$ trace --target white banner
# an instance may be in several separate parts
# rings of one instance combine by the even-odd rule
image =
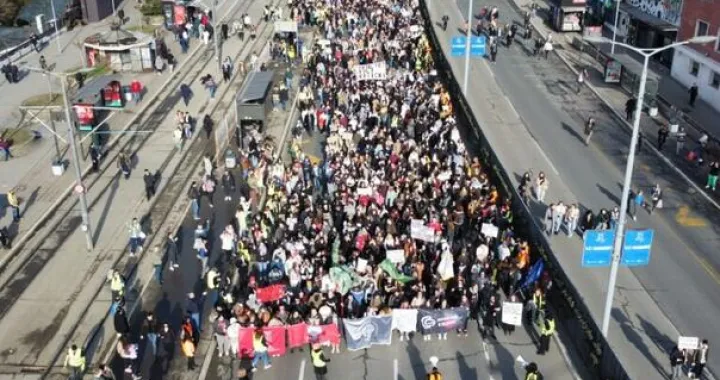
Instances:
[[[355,320],[343,319],[343,323],[346,333],[346,338],[347,348],[352,351],[368,348],[373,345],[390,345],[392,336],[392,320],[391,316],[372,316]]]
[[[405,261],[405,257],[404,250],[402,249],[399,249],[395,250],[388,250],[386,253],[386,257],[392,262],[396,264],[399,263],[404,263]]]
[[[293,21],[276,21],[274,24],[274,32],[277,33],[297,33],[298,29],[297,22]]]
[[[700,344],[700,341],[698,337],[692,337],[680,336],[678,339],[678,349],[681,350],[694,350],[698,348]]]
[[[492,224],[488,223],[482,223],[481,233],[487,237],[497,238],[498,237],[499,229],[498,227]]]
[[[358,81],[369,80],[383,80],[387,79],[387,70],[386,65],[384,61],[367,64],[357,65],[353,67],[353,71]]]
[[[357,190],[357,194],[361,196],[365,195],[366,196],[371,196],[373,193],[372,189],[368,187],[364,187],[362,188],[358,188]]]
[[[427,242],[435,242],[435,232],[432,228],[422,225],[411,225],[411,237],[415,239],[421,240]]]
[[[395,329],[401,332],[415,332],[417,329],[417,321],[418,309],[392,309],[392,329]]]
[[[506,324],[517,326],[522,326],[522,320],[523,304],[519,302],[503,302],[502,309],[502,322]]]

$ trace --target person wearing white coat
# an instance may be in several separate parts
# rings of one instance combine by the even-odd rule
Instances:
[[[227,338],[229,342],[230,351],[232,355],[237,356],[239,349],[238,345],[239,343],[239,330],[240,326],[238,323],[236,318],[230,318],[230,323],[227,329]]]

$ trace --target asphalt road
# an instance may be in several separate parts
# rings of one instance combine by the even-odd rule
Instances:
[[[717,248],[719,220],[717,210],[647,149],[641,149],[636,161],[632,184],[648,193],[652,184],[659,183],[665,189],[664,208],[650,217],[642,210],[636,222],[630,221],[630,228],[656,230],[650,266],[631,270],[644,289],[618,288],[613,317],[624,326],[623,318],[630,324],[624,332],[640,351],[647,352],[647,348],[638,343],[635,334],[648,335],[659,348],[670,349],[677,338],[659,330],[650,323],[645,323],[644,310],[622,301],[628,293],[647,291],[662,310],[683,335],[706,337],[712,342],[720,341],[720,333],[706,322],[720,313],[720,298],[716,268],[720,267],[720,259],[714,254]],[[609,208],[619,203],[621,188],[630,134],[587,88],[577,95],[575,75],[556,57],[551,56],[550,60],[529,56],[529,51],[517,42],[510,48],[500,47],[496,64],[491,67],[494,77],[552,166],[583,207],[594,209]],[[593,284],[575,283],[595,317],[599,322],[604,301],[604,282]],[[474,15],[484,6],[498,6],[502,23],[521,18],[507,1],[493,2],[481,0],[474,2]],[[594,134],[590,148],[582,142],[582,124],[590,114],[598,120],[599,131]],[[658,367],[666,368],[666,359],[657,357],[651,360]],[[468,6],[468,0],[457,0],[458,8],[465,14]],[[563,247],[565,237],[553,237],[553,247]],[[523,169],[510,167],[516,180]],[[510,143],[497,149],[523,149]],[[547,201],[555,201],[551,186]],[[644,144],[654,143],[654,136],[648,136]],[[533,210],[539,215],[545,211],[536,205]],[[577,266],[580,272],[580,252],[576,252]],[[640,325],[630,322],[637,319],[641,321]],[[675,149],[670,142],[666,150]],[[484,79],[471,76],[472,80]],[[576,199],[564,199],[566,203]],[[528,161],[527,168],[534,164]]]

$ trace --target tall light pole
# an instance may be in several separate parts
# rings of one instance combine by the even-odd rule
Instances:
[[[60,41],[60,36],[58,28],[58,25],[59,21],[57,17],[55,7],[54,0],[50,0],[51,8],[54,21],[55,35],[56,45],[58,52],[58,54],[62,54],[62,49]]]
[[[677,42],[657,49],[643,49],[622,43],[614,43],[636,52],[644,57],[643,70],[641,75],[638,98],[634,116],[632,133],[622,192],[619,218],[613,246],[613,255],[602,324],[602,335],[607,337],[618,271],[621,258],[627,219],[627,212],[635,154],[637,144],[648,70],[649,58],[656,54],[683,45],[693,43],[702,44],[712,42],[719,38],[716,36],[698,36],[685,41]],[[587,41],[603,43],[608,42],[607,38],[599,37],[585,37]]]
[[[472,14],[473,6],[473,0],[469,0],[468,8],[467,21],[466,39],[465,58],[465,65],[463,85],[463,92],[466,97],[467,93],[469,79],[470,57],[472,30],[472,20],[473,12]]]
[[[61,82],[62,95],[64,99],[64,105],[68,131],[68,138],[73,156],[74,169],[76,178],[76,184],[75,191],[78,195],[83,223],[82,228],[86,234],[87,250],[92,251],[94,247],[94,243],[93,238],[88,209],[85,186],[83,185],[80,159],[79,152],[76,145],[75,132],[75,127],[73,124],[70,111],[71,107],[66,85],[65,83],[66,77],[77,73],[78,72],[66,73],[57,73],[32,67],[27,67],[29,70],[55,76]],[[81,72],[88,70],[79,70]]]
[[[614,55],[615,51],[616,39],[618,25],[619,17],[620,6],[621,0],[616,0],[616,4],[614,21],[614,25],[612,39],[611,51],[611,55]]]

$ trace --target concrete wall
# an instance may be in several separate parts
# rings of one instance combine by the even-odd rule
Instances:
[[[695,49],[688,46],[682,46],[675,49],[671,73],[672,76],[681,83],[688,88],[697,82],[699,90],[699,97],[715,108],[716,110],[720,111],[720,88],[712,88],[711,83],[714,72],[720,74],[720,62],[697,52]],[[698,62],[699,66],[697,77],[691,74],[692,61]]]

